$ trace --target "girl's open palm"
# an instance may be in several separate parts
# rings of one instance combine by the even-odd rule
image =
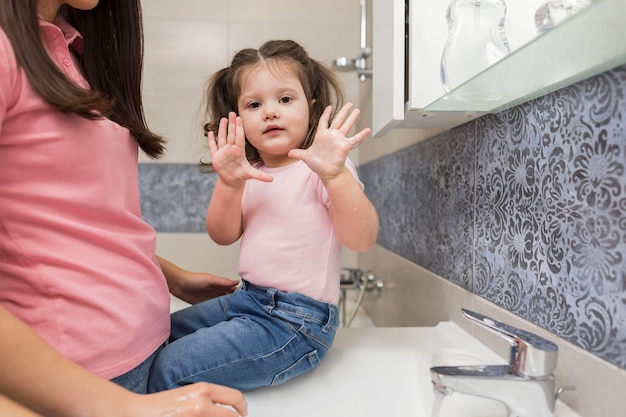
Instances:
[[[221,118],[216,139],[213,131],[208,132],[208,144],[212,159],[212,164],[215,170],[226,185],[233,186],[240,185],[248,179],[256,179],[262,181],[268,182],[272,181],[272,177],[268,174],[260,171],[251,166],[245,155],[245,135],[241,119],[234,112],[230,112],[227,118]]]
[[[350,150],[359,143],[372,131],[368,128],[364,129],[349,138],[348,135],[355,124],[360,113],[358,109],[352,109],[352,103],[347,103],[340,110],[329,125],[332,107],[327,107],[320,118],[315,138],[312,145],[307,149],[294,149],[289,152],[290,157],[303,160],[309,167],[313,171],[323,180],[331,179],[335,177],[345,169],[345,161]]]

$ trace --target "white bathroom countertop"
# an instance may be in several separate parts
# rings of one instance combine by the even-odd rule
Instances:
[[[418,417],[431,417],[435,397],[430,379],[430,366],[441,365],[442,355],[449,355],[449,360],[463,360],[463,353],[467,353],[467,358],[479,358],[487,363],[505,363],[503,359],[487,348],[453,322],[443,322],[433,327],[375,328],[343,328],[339,329],[333,346],[321,364],[314,370],[282,385],[260,389],[246,393],[249,409],[249,417],[385,417],[389,416]],[[453,394],[444,398],[439,417],[507,417],[506,407],[500,402],[459,394]],[[557,400],[556,417],[581,417]]]

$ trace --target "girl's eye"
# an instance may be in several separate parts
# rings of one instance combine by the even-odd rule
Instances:
[[[254,109],[260,107],[260,103],[256,102],[251,102],[248,106],[249,108],[253,108]]]
[[[278,101],[281,103],[290,103],[288,102],[292,101],[292,98],[291,97],[283,97]]]

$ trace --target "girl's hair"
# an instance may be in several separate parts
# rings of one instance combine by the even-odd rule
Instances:
[[[299,148],[304,149],[308,148],[312,143],[316,133],[318,122],[325,108],[329,105],[333,106],[333,114],[343,106],[344,96],[341,84],[335,74],[323,64],[311,58],[303,47],[293,40],[270,40],[263,44],[258,50],[249,48],[239,51],[234,57],[230,65],[214,74],[209,81],[206,110],[209,122],[204,125],[205,134],[211,131],[217,133],[220,119],[227,116],[231,110],[239,114],[238,99],[241,92],[241,76],[244,70],[262,64],[266,64],[271,66],[282,65],[292,72],[299,80],[302,86],[309,104],[309,124],[307,136]],[[259,152],[246,139],[246,156],[251,164],[262,162]],[[201,170],[212,172],[210,163],[201,162]]]
[[[91,90],[85,90],[67,78],[50,59],[43,45],[39,32],[37,5],[39,0],[0,0],[0,25],[11,42],[18,62],[22,66],[35,89],[49,105],[65,113],[74,113],[89,119],[107,118],[128,129],[144,152],[155,159],[161,156],[165,148],[164,138],[150,131],[145,122],[141,91],[143,63],[143,33],[140,0],[103,0],[92,10],[77,10],[65,5],[61,6],[60,12],[66,20],[80,32],[83,37],[84,53],[79,56],[85,77],[91,86]]]

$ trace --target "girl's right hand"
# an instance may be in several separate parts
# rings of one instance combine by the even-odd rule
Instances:
[[[157,417],[235,417],[247,415],[247,403],[242,393],[237,390],[219,385],[204,383],[198,383],[179,388],[148,395],[136,395],[135,400],[131,405],[128,415],[140,417],[146,416]]]
[[[251,166],[245,155],[245,135],[241,119],[234,112],[230,112],[227,118],[222,118],[219,125],[217,139],[212,131],[208,133],[208,146],[211,154],[213,167],[220,177],[220,180],[226,185],[233,187],[241,186],[247,179],[255,179],[266,182],[272,182],[271,175],[258,170]]]

